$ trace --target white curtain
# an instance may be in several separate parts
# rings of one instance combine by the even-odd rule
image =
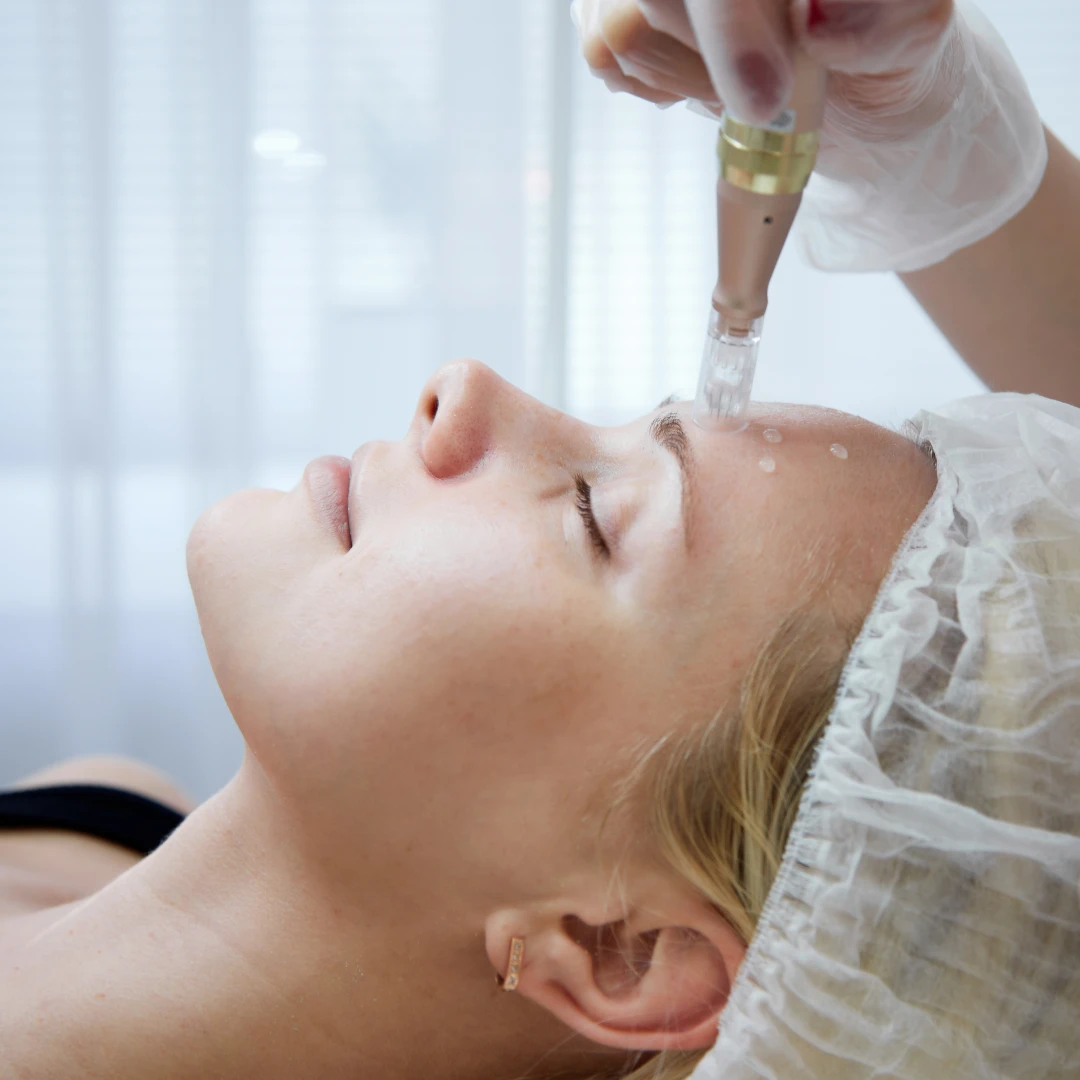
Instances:
[[[198,512],[222,494],[249,485],[293,486],[309,458],[404,432],[422,381],[442,359],[473,354],[535,394],[594,422],[618,422],[693,384],[713,272],[713,126],[679,108],[665,111],[604,91],[579,62],[564,0],[0,0],[0,589],[0,783],[68,754],[128,752],[167,770],[203,797],[235,769],[241,749],[204,656],[184,573],[184,540]],[[826,403],[886,421],[979,387],[892,279],[823,277],[786,254],[776,279],[757,389],[759,397]],[[1074,147],[1080,146],[1080,15],[1072,0],[1031,0],[1022,7],[988,0],[984,5],[1013,44],[1048,121]]]

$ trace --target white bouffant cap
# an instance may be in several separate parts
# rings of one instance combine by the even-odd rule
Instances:
[[[915,418],[921,436],[937,454],[939,483],[930,503],[904,540],[852,651],[774,886],[720,1021],[717,1042],[693,1074],[696,1080],[827,1078],[831,1080],[1007,1080],[1080,1075],[1080,409],[1034,396],[1000,394],[969,399]]]

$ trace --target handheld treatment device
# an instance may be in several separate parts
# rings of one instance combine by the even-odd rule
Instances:
[[[722,116],[718,150],[720,169],[717,187],[717,217],[719,260],[718,282],[714,291],[693,416],[698,425],[711,430],[736,431],[745,426],[771,277],[801,201],[803,192],[816,163],[824,105],[827,71],[801,52],[796,54],[794,86],[788,107],[766,127],[755,127],[737,120],[727,111]]]

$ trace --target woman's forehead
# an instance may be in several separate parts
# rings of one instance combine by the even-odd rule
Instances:
[[[856,430],[871,438],[877,437],[885,439],[896,436],[894,432],[861,417],[835,409],[811,404],[779,402],[752,402],[749,409],[747,426],[738,432],[707,432],[694,424],[691,418],[693,401],[672,395],[662,401],[653,409],[623,424],[601,429],[606,431],[639,434],[659,415],[670,413],[678,416],[703,437],[717,441],[718,445],[747,431],[769,426],[787,426],[793,431],[801,431],[837,428]]]

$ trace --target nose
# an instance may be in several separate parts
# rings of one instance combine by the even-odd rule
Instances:
[[[516,398],[523,396],[484,364],[474,360],[457,360],[442,366],[431,377],[421,393],[414,422],[421,426],[420,454],[428,470],[437,478],[448,478],[464,474],[478,464],[495,445],[500,430],[513,423],[513,414],[523,406]]]

